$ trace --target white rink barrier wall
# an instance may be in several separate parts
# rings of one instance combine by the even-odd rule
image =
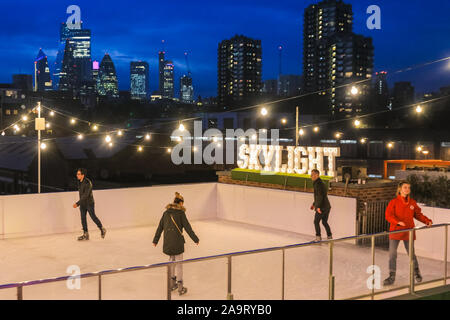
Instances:
[[[193,221],[216,218],[216,183],[206,183],[202,184],[175,185],[137,188],[102,190],[93,190],[96,214],[106,228],[134,227],[158,224],[167,204],[173,202],[175,192],[179,192],[185,198],[188,218]],[[66,192],[64,193],[39,194],[8,196],[0,196],[0,237],[5,238],[46,235],[82,231],[79,207],[75,210],[72,205],[79,200],[78,192]],[[98,229],[88,216],[88,230]]]
[[[106,228],[150,226],[156,227],[167,204],[173,201],[175,192],[180,192],[185,199],[185,204],[190,221],[213,219],[220,219],[238,222],[308,235],[315,236],[314,223],[314,214],[310,209],[313,199],[313,194],[307,193],[216,183],[194,184],[176,185],[106,190],[94,190],[95,206],[96,213]],[[5,196],[0,196],[0,239],[47,235],[81,231],[80,212],[71,206],[79,199],[78,192]],[[356,206],[356,199],[333,196],[329,196],[332,208],[329,221],[335,239],[355,236]],[[432,230],[418,231],[415,247],[417,256],[442,260],[444,255],[444,228],[438,228]],[[450,222],[450,210],[426,207],[422,207],[424,214],[433,220],[435,224]],[[89,231],[97,228],[88,216]],[[401,244],[398,251],[406,253]],[[322,237],[327,236],[322,225]],[[448,250],[448,261],[450,261],[450,244]],[[420,222],[416,221],[416,226],[423,226]]]

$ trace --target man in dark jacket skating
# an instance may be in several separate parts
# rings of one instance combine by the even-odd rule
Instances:
[[[313,182],[314,190],[314,202],[312,206],[311,205],[311,210],[315,210],[315,218],[314,222],[316,233],[316,241],[322,241],[321,235],[320,222],[321,221],[326,230],[328,239],[331,240],[332,238],[332,233],[329,225],[328,224],[328,220],[331,208],[331,206],[327,196],[327,189],[325,184],[320,178],[320,172],[314,168],[311,173],[311,178]]]
[[[156,247],[163,231],[164,233],[163,252],[170,257],[169,261],[183,261],[184,245],[185,241],[182,233],[184,228],[192,240],[198,245],[199,243],[199,239],[193,231],[185,213],[184,200],[182,196],[176,191],[174,202],[166,206],[166,210],[163,214],[153,240],[153,245]],[[183,287],[183,268],[182,264],[178,264],[175,266],[172,265],[170,269],[171,279],[171,287],[172,291],[178,289],[179,295],[183,295],[187,292],[187,288]]]
[[[104,238],[106,233],[106,229],[102,225],[95,213],[95,204],[92,191],[93,187],[92,183],[86,176],[87,170],[82,168],[77,171],[78,187],[79,192],[80,200],[73,205],[73,208],[80,208],[82,226],[83,228],[83,235],[78,238],[78,241],[89,240],[89,236],[86,217],[88,211],[90,216],[101,232],[101,237]]]

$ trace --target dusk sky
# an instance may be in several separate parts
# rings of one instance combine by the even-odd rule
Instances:
[[[278,45],[283,45],[283,74],[302,74],[303,20],[303,11],[309,4],[319,2],[310,0],[248,1],[242,0],[214,1],[112,1],[100,0],[48,1],[2,0],[2,18],[0,22],[0,83],[10,83],[13,73],[33,73],[33,60],[41,47],[48,56],[51,69],[56,56],[59,38],[59,24],[67,20],[66,8],[74,3],[81,8],[83,27],[92,30],[92,58],[99,61],[107,51],[116,65],[121,90],[129,90],[129,63],[133,60],[144,60],[150,63],[150,83],[151,91],[157,90],[157,52],[162,49],[161,39],[165,40],[166,58],[175,61],[176,90],[178,90],[179,78],[186,70],[183,52],[188,51],[196,96],[216,96],[217,76],[217,48],[219,42],[239,34],[262,40],[263,58],[263,80],[276,78],[278,73]],[[354,19],[354,32],[373,38],[375,49],[375,70],[392,72],[399,69],[450,56],[450,25],[449,20],[450,0],[403,0],[399,1],[385,0],[346,0],[353,5]],[[442,86],[450,85],[450,62],[445,62],[389,78],[390,86],[395,81],[412,81],[419,92],[437,90]],[[368,30],[366,26],[366,8],[374,4],[381,7],[382,30]]]

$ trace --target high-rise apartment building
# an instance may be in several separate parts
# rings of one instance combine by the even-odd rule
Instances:
[[[247,103],[251,102],[261,95],[262,87],[262,53],[261,40],[255,40],[241,35],[237,35],[229,40],[225,40],[218,44],[218,104],[225,108]]]

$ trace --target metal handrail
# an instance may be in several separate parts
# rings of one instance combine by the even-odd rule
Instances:
[[[77,275],[76,277],[80,279],[84,278],[99,277],[99,298],[101,301],[101,277],[107,275],[136,271],[158,268],[167,267],[168,287],[168,298],[170,301],[170,290],[169,286],[170,272],[170,267],[173,265],[197,262],[227,258],[228,264],[228,291],[227,298],[232,300],[233,296],[231,292],[231,261],[232,257],[277,251],[282,251],[283,255],[282,297],[284,300],[284,254],[285,250],[316,245],[327,242],[330,246],[329,272],[330,270],[330,286],[329,299],[334,300],[334,281],[335,277],[332,275],[333,271],[333,249],[334,243],[359,239],[372,238],[394,234],[409,232],[411,240],[414,231],[445,227],[445,245],[444,278],[438,280],[443,280],[445,285],[448,278],[447,273],[447,257],[448,235],[448,227],[450,223],[445,223],[429,226],[418,227],[396,231],[387,232],[382,232],[374,234],[366,234],[335,239],[324,240],[319,242],[314,241],[277,247],[250,250],[210,256],[177,261],[115,269],[95,272]],[[70,280],[75,278],[73,275],[60,277],[6,284],[0,286],[0,290],[5,289],[17,288],[18,301],[23,298],[23,287]],[[414,287],[413,276],[410,275],[411,282],[409,286],[411,294],[414,292]],[[372,256],[374,262],[374,242],[372,239]],[[413,241],[410,241],[410,253],[414,253],[411,249]],[[413,254],[410,254],[410,265],[413,259]],[[376,293],[372,289],[372,294],[368,295],[374,297]],[[388,290],[381,293],[385,293],[394,290]]]

